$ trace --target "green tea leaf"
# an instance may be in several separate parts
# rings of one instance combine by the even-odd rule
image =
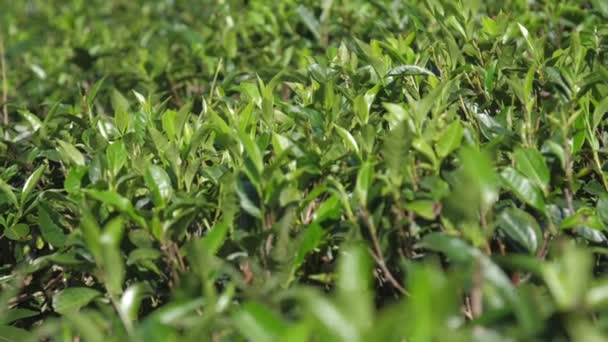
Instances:
[[[435,146],[436,151],[438,156],[442,159],[444,158],[459,147],[461,143],[463,135],[463,129],[460,121],[455,121],[448,125],[445,129],[441,134]]]
[[[372,163],[368,161],[362,165],[358,172],[355,190],[358,199],[361,206],[366,207],[368,202],[368,193],[373,181],[374,173],[374,167]]]
[[[393,68],[389,71],[387,76],[411,76],[424,75],[435,76],[434,73],[427,69],[416,65],[400,65]]]
[[[542,189],[546,190],[548,188],[550,181],[550,172],[546,164],[543,156],[535,149],[525,149],[517,148],[514,153],[514,158],[516,165],[516,169]]]
[[[12,187],[3,180],[0,177],[0,189],[13,205],[17,208],[19,207],[19,203],[16,196],[13,191]]]
[[[592,131],[595,131],[600,124],[606,112],[608,112],[608,98],[604,98],[595,108],[592,118]]]
[[[27,198],[30,193],[38,184],[43,174],[46,169],[46,165],[42,165],[35,170],[28,178],[25,183],[22,190],[20,200],[21,205],[23,206]]]
[[[55,247],[62,247],[65,243],[67,236],[63,233],[63,229],[56,224],[51,217],[49,212],[44,205],[40,205],[38,208],[39,221],[38,221],[41,233],[44,240],[48,243]]]
[[[76,313],[81,308],[85,306],[102,294],[94,289],[83,287],[71,287],[56,293],[53,297],[53,301],[52,305],[55,312],[64,315]]]
[[[544,197],[541,190],[531,181],[513,168],[507,167],[501,172],[501,176],[506,187],[510,190],[523,202],[528,204],[541,212],[545,212],[545,204]]]
[[[500,213],[496,224],[507,236],[515,241],[522,246],[529,252],[533,254],[536,252],[539,247],[542,240],[542,234],[539,226],[533,216],[517,208],[507,208]]]
[[[96,190],[92,189],[87,189],[85,192],[86,194],[95,199],[102,202],[107,205],[111,206],[122,212],[126,214],[134,221],[143,227],[147,227],[145,220],[138,214],[133,206],[129,200],[115,192],[109,190],[105,191]]]
[[[334,127],[338,133],[342,138],[346,146],[347,146],[353,151],[358,154],[360,153],[359,148],[357,142],[352,135],[348,131],[341,127],[336,125],[334,125]]]
[[[301,234],[299,243],[294,256],[290,263],[290,268],[288,278],[284,285],[289,285],[294,279],[295,274],[304,262],[308,254],[318,247],[326,233],[319,224],[314,223],[307,226],[302,234]]]
[[[111,93],[111,97],[112,107],[114,111],[115,124],[119,131],[124,134],[127,130],[129,121],[128,118],[129,105],[128,101],[120,92],[115,89],[113,89]]]
[[[117,141],[107,146],[106,153],[106,157],[109,169],[112,176],[118,175],[119,171],[123,168],[127,161],[127,151],[123,142],[121,141]]]
[[[151,191],[153,200],[156,206],[161,208],[165,206],[171,199],[173,195],[173,189],[170,178],[166,172],[162,167],[152,164],[150,164],[147,169],[144,177],[146,184]]]
[[[68,160],[79,166],[85,166],[85,159],[81,152],[75,147],[71,144],[61,140],[56,141],[59,145],[58,150],[63,157],[64,160]]]
[[[5,229],[3,233],[6,238],[13,240],[24,240],[27,236],[29,234],[30,230],[29,226],[23,223],[19,223]]]

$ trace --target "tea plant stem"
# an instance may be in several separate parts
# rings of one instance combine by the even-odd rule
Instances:
[[[373,250],[370,251],[370,253],[382,271],[389,282],[400,294],[409,296],[409,293],[403,287],[396,279],[388,268],[384,257],[382,253],[381,247],[376,233],[376,228],[367,210],[362,208],[360,212],[363,219],[368,228],[372,241],[373,246]]]
[[[470,296],[471,300],[471,313],[474,318],[481,316],[483,309],[483,277],[481,264],[479,258],[475,263],[475,267],[472,281],[473,285]]]
[[[2,101],[3,121],[4,125],[8,125],[9,120],[8,115],[8,90],[7,77],[6,64],[4,42],[4,37],[2,33],[0,33],[0,71],[2,79]]]

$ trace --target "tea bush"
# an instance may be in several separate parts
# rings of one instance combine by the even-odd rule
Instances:
[[[0,340],[115,341],[418,341],[605,340],[608,336],[608,163],[608,67],[608,4],[602,0],[526,1],[372,0],[275,1],[255,0],[46,0],[0,1],[0,137]]]

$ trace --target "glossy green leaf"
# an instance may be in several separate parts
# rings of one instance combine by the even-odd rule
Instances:
[[[365,207],[368,202],[368,194],[373,181],[374,173],[374,165],[370,162],[365,162],[359,170],[357,177],[355,191],[360,204]]]
[[[506,167],[501,173],[502,179],[506,187],[516,195],[518,199],[528,204],[541,212],[545,212],[545,200],[542,192],[533,182],[511,167]]]
[[[150,164],[147,169],[144,177],[146,184],[151,191],[153,200],[155,204],[160,207],[164,207],[171,199],[173,195],[173,187],[170,179],[168,175],[165,170],[161,167],[153,164]]]
[[[334,127],[338,133],[342,138],[346,146],[353,151],[358,154],[359,152],[359,147],[356,140],[354,138],[348,131],[343,128],[339,126],[335,125]]]
[[[28,178],[23,186],[20,198],[20,203],[23,205],[31,192],[39,183],[42,176],[46,169],[46,165],[42,165],[35,170]]]
[[[388,76],[410,76],[423,75],[436,76],[432,72],[425,68],[415,65],[400,65],[393,68],[388,72]]]
[[[541,244],[542,238],[541,229],[533,216],[517,208],[507,208],[500,213],[496,224],[507,236],[525,248],[529,253],[535,253]]]

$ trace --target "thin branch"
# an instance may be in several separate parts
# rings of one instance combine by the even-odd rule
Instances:
[[[8,88],[7,77],[6,64],[4,42],[4,36],[0,31],[0,70],[2,81],[2,102],[3,122],[6,127],[9,121],[8,112]]]
[[[372,240],[373,248],[370,253],[375,260],[377,264],[380,268],[391,285],[403,295],[409,296],[408,292],[396,279],[388,268],[385,260],[376,234],[376,230],[374,225],[366,209],[361,209],[360,213],[363,219],[367,226]]]
[[[471,312],[472,316],[476,318],[482,315],[483,308],[483,278],[481,266],[480,261],[476,260],[474,272],[472,282],[473,280],[473,286],[471,290],[470,298]]]

